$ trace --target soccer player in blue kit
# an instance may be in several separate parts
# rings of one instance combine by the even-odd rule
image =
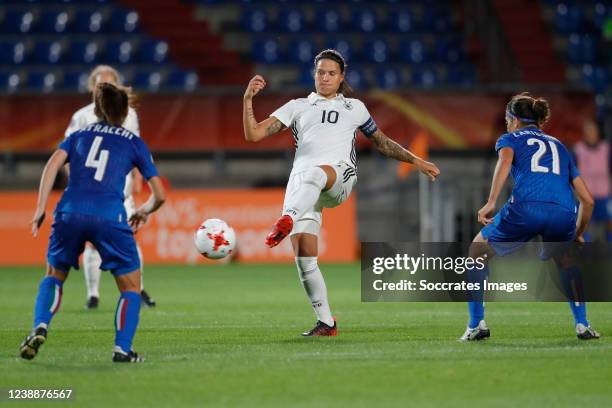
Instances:
[[[470,251],[471,257],[505,255],[539,234],[544,242],[584,242],[583,235],[588,225],[593,208],[593,199],[585,183],[579,174],[568,150],[560,141],[541,130],[551,114],[546,99],[532,97],[527,92],[512,97],[506,108],[506,122],[508,132],[499,138],[495,147],[499,157],[495,170],[488,202],[478,212],[478,221],[486,225],[474,239]],[[467,329],[460,340],[465,341],[480,340],[490,336],[490,331],[484,320],[484,304],[481,290],[476,297],[471,297],[468,303],[470,318]],[[573,298],[569,302],[575,321],[577,338],[585,340],[599,338],[599,334],[591,328],[586,317],[586,304]],[[515,182],[511,197],[494,218],[489,218],[495,208],[495,203],[510,173]],[[579,273],[577,267],[557,256],[555,260],[562,276],[571,277]],[[480,281],[488,274],[488,265],[480,274]],[[580,211],[577,207],[575,195],[580,205]]]
[[[33,329],[20,346],[20,356],[25,359],[35,358],[39,348],[46,340],[51,320],[60,307],[63,284],[71,267],[79,269],[79,257],[84,249],[85,242],[90,242],[99,250],[102,260],[102,269],[111,271],[115,278],[120,294],[115,317],[115,344],[112,361],[117,362],[139,362],[143,359],[132,350],[132,341],[137,328],[141,303],[140,286],[140,264],[132,229],[146,222],[149,215],[158,209],[165,200],[165,192],[150,152],[143,140],[121,126],[128,112],[128,95],[124,90],[109,83],[99,83],[94,91],[95,111],[100,121],[74,132],[62,142],[47,163],[41,178],[37,208],[32,221],[32,232],[35,237],[45,217],[47,201],[58,170],[67,162],[70,167],[69,183],[56,207],[47,254],[48,264],[46,274],[40,284],[35,306]],[[128,220],[123,203],[124,197],[123,193],[126,176],[135,166],[150,184],[152,195]]]

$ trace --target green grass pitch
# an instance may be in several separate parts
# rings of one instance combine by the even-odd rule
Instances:
[[[0,388],[62,388],[73,388],[76,398],[70,402],[52,402],[53,406],[120,407],[247,406],[349,406],[353,407],[408,406],[493,406],[497,407],[536,406],[612,406],[612,304],[589,304],[589,319],[602,336],[599,341],[581,342],[575,339],[569,307],[562,303],[489,303],[486,317],[493,334],[486,342],[463,344],[456,341],[465,328],[467,312],[465,304],[441,303],[360,303],[358,264],[348,265],[323,265],[333,310],[339,321],[338,338],[303,338],[299,335],[316,321],[292,265],[260,266],[146,267],[145,285],[158,302],[156,309],[143,309],[134,348],[145,356],[146,362],[140,365],[113,365],[110,361],[114,333],[112,324],[117,293],[110,275],[103,275],[101,306],[97,311],[84,311],[85,289],[81,271],[74,271],[65,286],[63,303],[52,324],[48,340],[34,360],[26,362],[17,357],[18,346],[31,325],[34,298],[43,269],[37,268],[0,268]],[[5,402],[1,406],[42,406],[46,403]]]

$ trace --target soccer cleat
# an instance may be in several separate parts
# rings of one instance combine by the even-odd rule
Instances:
[[[580,323],[576,325],[576,335],[578,339],[582,340],[599,339],[600,337],[599,333],[597,332],[589,326],[586,326]]]
[[[95,296],[90,296],[92,297],[89,297],[86,303],[85,308],[89,310],[97,309],[99,305],[99,298]]]
[[[132,350],[127,353],[123,351],[120,347],[116,346],[113,351],[113,357],[111,361],[121,363],[139,363],[144,362],[144,358],[140,357],[137,353]]]
[[[307,332],[302,333],[302,335],[307,337],[312,336],[337,336],[337,326],[336,319],[334,316],[334,325],[330,326],[318,320],[314,328]]]
[[[266,238],[265,242],[268,247],[272,248],[276,246],[285,238],[289,235],[293,228],[293,222],[292,218],[288,215],[282,215],[276,222],[273,227],[273,229]]]
[[[22,358],[30,360],[34,358],[36,355],[40,346],[46,341],[47,337],[47,330],[42,327],[38,327],[31,332],[22,343],[20,347],[20,355]]]
[[[460,337],[459,341],[478,341],[490,337],[490,331],[486,324],[484,320],[481,320],[478,325],[474,328],[467,328],[464,334]]]
[[[141,291],[141,296],[142,302],[145,306],[150,307],[154,307],[156,306],[156,302],[152,297],[151,299],[150,295],[144,290]]]

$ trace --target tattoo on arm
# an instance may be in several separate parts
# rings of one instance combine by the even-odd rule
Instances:
[[[371,139],[374,143],[378,151],[379,151],[384,155],[388,157],[393,158],[397,160],[409,163],[413,163],[415,160],[415,156],[396,142],[388,137],[382,131],[378,130],[373,134]]]
[[[269,136],[278,132],[285,129],[286,127],[283,123],[278,120],[277,120],[271,124],[266,130],[266,136]]]

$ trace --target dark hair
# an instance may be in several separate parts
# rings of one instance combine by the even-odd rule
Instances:
[[[346,63],[344,58],[340,52],[334,49],[326,49],[317,54],[314,60],[314,66],[315,70],[319,61],[323,59],[328,59],[336,62],[339,64],[341,73],[344,73],[348,65]],[[352,89],[347,83],[345,78],[340,85],[337,93],[347,94],[353,91]]]
[[[542,127],[548,120],[550,116],[550,110],[548,101],[543,98],[535,98],[527,92],[523,92],[523,93],[513,96],[512,99],[508,102],[506,110],[510,115],[521,121],[524,125],[535,124],[539,127]]]
[[[99,83],[94,90],[94,99],[95,105],[94,112],[99,119],[109,124],[120,126],[122,125],[128,113],[129,101],[127,92],[123,89],[109,83]]]

